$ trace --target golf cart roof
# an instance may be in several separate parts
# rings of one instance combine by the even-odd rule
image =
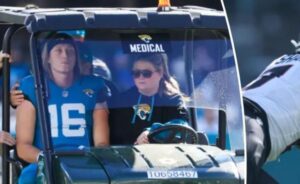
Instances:
[[[118,29],[126,28],[130,28],[134,29],[139,28],[203,28],[226,29],[226,25],[225,14],[221,11],[219,11],[202,7],[193,6],[171,7],[171,11],[158,12],[156,7],[150,8],[54,8],[47,8],[25,7],[12,7],[0,6],[0,22],[5,22],[14,24],[25,25],[28,31],[33,32],[43,31],[76,29],[89,28],[120,28]]]

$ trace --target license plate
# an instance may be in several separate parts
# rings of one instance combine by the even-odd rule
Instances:
[[[197,171],[187,170],[174,171],[166,170],[150,170],[152,171],[147,171],[147,175],[149,179],[162,179],[179,178],[198,178],[198,176]]]

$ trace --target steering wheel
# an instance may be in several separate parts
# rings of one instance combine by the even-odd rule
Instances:
[[[198,141],[198,135],[196,131],[190,127],[189,126],[179,125],[171,124],[173,125],[165,125],[149,132],[148,137],[150,143],[181,143],[196,144]]]

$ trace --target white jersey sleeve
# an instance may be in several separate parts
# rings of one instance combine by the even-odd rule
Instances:
[[[272,62],[262,73],[258,78],[245,87],[243,95],[261,106],[266,112],[268,120],[271,145],[271,149],[267,160],[274,160],[285,150],[288,145],[290,145],[300,138],[300,54],[296,54],[294,55],[285,55]]]

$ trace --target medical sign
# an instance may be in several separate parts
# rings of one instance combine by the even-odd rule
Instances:
[[[166,53],[170,52],[171,48],[170,50],[169,35],[167,34],[144,34],[140,33],[142,34],[125,34],[121,35],[122,44],[124,52],[127,53]]]

